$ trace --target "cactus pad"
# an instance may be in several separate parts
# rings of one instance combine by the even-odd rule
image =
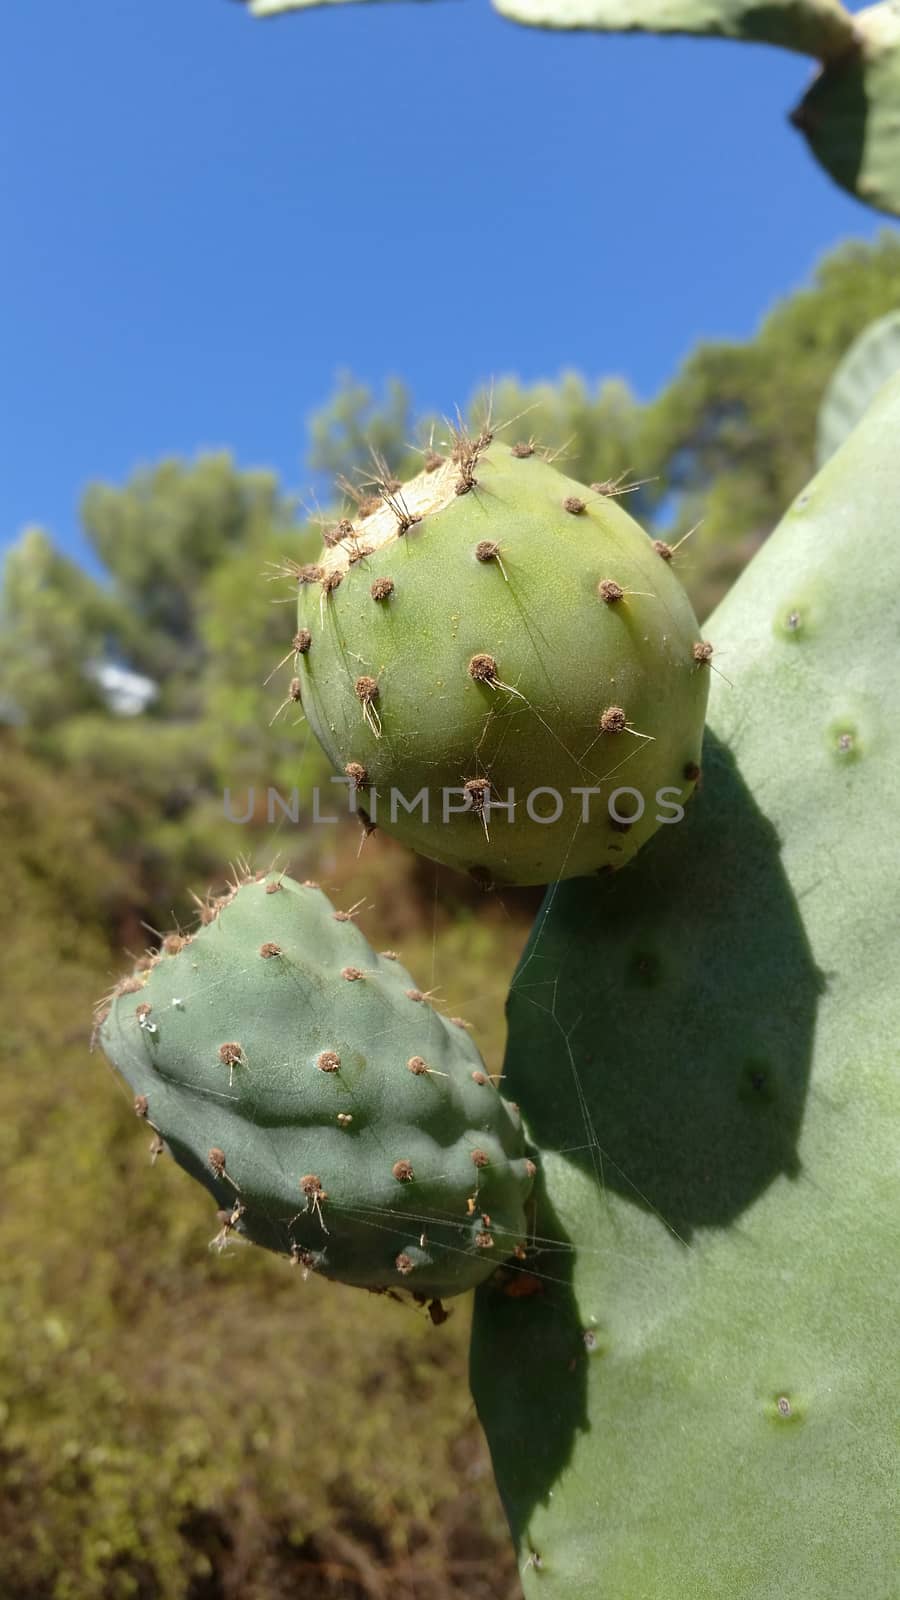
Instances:
[[[896,111],[900,98],[900,10],[894,0],[883,0],[853,14],[854,46],[841,57],[826,64],[792,114],[791,121],[805,137],[811,151],[835,182],[869,205],[893,215],[900,215],[900,120]]]
[[[841,55],[853,42],[852,18],[838,0],[774,0],[764,7],[749,0],[495,0],[496,9],[516,22],[546,28],[630,32],[634,31],[713,36],[772,44],[822,59]]]
[[[715,679],[701,793],[687,821],[619,878],[563,885],[549,897],[511,991],[506,1080],[542,1153],[535,1231],[556,1247],[526,1264],[542,1294],[508,1299],[498,1279],[478,1292],[472,1382],[518,1542],[526,1593],[552,1600],[787,1600],[896,1594],[897,1357],[897,1042],[900,1026],[896,955],[900,862],[894,829],[900,767],[893,672],[900,619],[900,377],[887,386],[854,434],[801,495],[715,614],[731,684]]]
[[[464,1026],[437,1013],[394,956],[376,954],[347,913],[335,912],[321,890],[280,876],[249,878],[211,907],[206,924],[188,939],[170,938],[152,968],[121,983],[99,1030],[101,1046],[135,1092],[135,1107],[184,1168],[208,1188],[219,1206],[222,1243],[233,1232],[342,1282],[379,1289],[403,1287],[428,1298],[449,1296],[474,1286],[522,1244],[525,1227],[524,1207],[533,1179],[516,1110],[500,1096]]]
[[[860,420],[880,389],[900,368],[900,311],[893,311],[869,324],[853,342],[837,366],[827,386],[819,409],[817,432],[817,462],[820,467],[833,455]]]
[[[369,514],[341,524],[328,537],[320,565],[299,570],[299,626],[312,640],[296,661],[303,707],[320,742],[376,822],[424,855],[502,882],[539,883],[624,864],[693,791],[709,682],[711,646],[704,642],[665,545],[653,543],[601,485],[587,489],[562,475],[528,444],[500,443],[489,436],[458,438],[454,449],[405,486],[385,483]]]

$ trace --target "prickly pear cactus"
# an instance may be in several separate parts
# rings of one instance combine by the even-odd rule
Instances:
[[[477,440],[460,434],[446,459],[434,454],[410,484],[382,482],[380,496],[330,533],[320,565],[300,569],[296,691],[317,737],[372,819],[424,855],[499,882],[541,883],[627,862],[660,824],[673,821],[694,790],[713,649],[702,637],[665,545],[651,542],[602,484],[588,489],[559,474],[530,444],[509,445],[485,432]]]
[[[559,29],[696,34],[774,44],[822,59],[837,58],[854,45],[852,18],[839,0],[775,0],[763,7],[750,0],[495,0],[496,9],[515,21],[534,26]]]
[[[789,120],[805,137],[810,149],[835,182],[867,204],[894,215],[900,214],[900,121],[896,112],[900,95],[900,6],[896,0],[884,0],[853,13],[854,44],[842,55],[825,63]]]
[[[206,923],[191,937],[170,936],[152,968],[120,983],[98,1028],[102,1048],[135,1092],[135,1109],[185,1169],[206,1186],[218,1203],[221,1244],[233,1233],[291,1258],[331,1279],[377,1289],[406,1288],[423,1297],[446,1297],[473,1287],[522,1245],[534,1166],[526,1156],[517,1110],[502,1098],[460,1021],[437,1014],[392,953],[376,954],[348,914],[335,911],[319,888],[271,875],[249,878],[209,907]]]
[[[551,890],[511,990],[506,1081],[542,1154],[533,1252],[523,1275],[502,1274],[478,1292],[472,1356],[473,1386],[515,1535],[526,1594],[564,1600],[889,1600],[897,1593],[897,1162],[900,995],[895,964],[900,865],[895,824],[900,765],[896,732],[900,602],[900,379],[893,380],[851,438],[799,498],[713,618],[727,679],[714,679],[701,791],[684,825],[667,831],[626,873]]]
[[[900,368],[900,309],[889,313],[868,325],[854,341],[834,371],[820,405],[817,430],[817,462],[820,467],[830,458],[857,425],[880,389]]]

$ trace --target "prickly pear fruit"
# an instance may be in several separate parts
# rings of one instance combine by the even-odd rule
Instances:
[[[135,1091],[135,1107],[184,1168],[208,1187],[219,1207],[222,1243],[233,1232],[341,1282],[375,1288],[404,1287],[424,1297],[447,1297],[475,1286],[525,1242],[524,1206],[534,1178],[516,1111],[498,1092],[463,1024],[438,1014],[392,954],[376,954],[348,914],[335,911],[319,888],[272,875],[247,879],[209,907],[207,923],[188,939],[170,937],[150,969],[120,983],[98,1031],[104,1051]]]
[[[696,782],[712,654],[671,565],[671,549],[651,541],[601,484],[588,489],[565,477],[528,444],[509,447],[486,432],[474,439],[460,434],[448,456],[427,458],[425,471],[403,487],[384,481],[373,509],[331,532],[319,566],[299,568],[298,692],[315,735],[374,821],[426,856],[499,882],[540,883],[625,864],[662,822],[676,821]]]

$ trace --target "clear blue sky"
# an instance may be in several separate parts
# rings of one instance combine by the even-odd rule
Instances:
[[[483,0],[333,8],[261,23],[229,0],[10,0],[0,23],[0,117],[3,236],[0,344],[4,421],[0,451],[0,537],[7,542],[29,521],[45,524],[68,550],[81,555],[76,502],[87,480],[122,481],[136,463],[228,445],[243,465],[272,464],[292,489],[305,486],[305,423],[344,366],[376,384],[393,372],[409,379],[419,405],[445,412],[468,398],[477,380],[510,372],[532,380],[574,366],[591,376],[621,372],[644,394],[653,393],[699,336],[746,336],[775,298],[804,280],[821,252],[846,236],[870,236],[886,223],[830,186],[784,118],[812,68],[804,59],[771,50],[701,41],[544,34],[502,22]]]

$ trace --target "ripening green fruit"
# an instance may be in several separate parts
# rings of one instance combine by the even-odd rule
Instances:
[[[376,954],[348,913],[336,911],[317,886],[260,874],[211,904],[206,923],[188,939],[171,936],[149,968],[119,983],[98,1030],[103,1050],[135,1091],[135,1109],[184,1168],[210,1190],[219,1205],[219,1244],[235,1233],[337,1281],[379,1289],[404,1287],[424,1297],[447,1297],[476,1286],[506,1259],[525,1250],[525,1205],[534,1177],[516,1108],[503,1099],[461,1021],[438,1014],[392,953]]]
[[[487,436],[459,439],[451,456],[429,458],[424,472],[401,488],[385,484],[373,510],[331,531],[319,566],[300,568],[296,693],[320,742],[371,820],[427,856],[496,882],[539,883],[623,865],[662,823],[675,821],[697,782],[712,649],[701,637],[689,600],[672,569],[670,547],[651,541],[602,485],[588,489],[563,476],[529,445],[510,446]]]

